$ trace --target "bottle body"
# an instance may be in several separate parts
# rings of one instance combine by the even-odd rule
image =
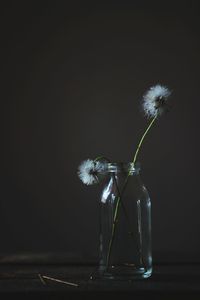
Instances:
[[[148,278],[152,272],[151,236],[151,202],[146,188],[142,183],[139,175],[139,171],[132,167],[132,172],[126,164],[110,164],[109,176],[101,196],[100,211],[100,238],[99,251],[100,255],[99,268],[99,272],[102,277],[112,279],[137,279]]]

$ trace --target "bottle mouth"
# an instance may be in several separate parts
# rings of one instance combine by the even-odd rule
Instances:
[[[141,168],[140,167],[140,163],[138,162],[137,161],[134,165],[133,162],[114,162],[112,163],[108,163],[107,167],[107,171],[111,173],[120,173],[135,174],[139,174]]]

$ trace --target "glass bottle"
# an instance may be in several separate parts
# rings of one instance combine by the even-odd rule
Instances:
[[[99,250],[100,256],[98,272],[101,278],[110,279],[122,279],[126,280],[133,279],[141,279],[151,277],[152,269],[151,238],[151,203],[149,195],[140,177],[140,168],[138,164],[134,165],[131,163],[109,163],[106,173],[107,180],[102,192],[100,206],[100,241]]]

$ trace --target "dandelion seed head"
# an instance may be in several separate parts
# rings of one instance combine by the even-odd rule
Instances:
[[[167,102],[168,98],[171,94],[171,91],[165,86],[159,85],[159,84],[152,87],[144,94],[143,99],[143,109],[147,117],[152,117],[161,116],[164,111],[168,108],[168,104]]]
[[[105,171],[106,166],[105,163],[99,162],[101,161],[96,161],[89,159],[85,160],[80,164],[80,165],[78,169],[78,175],[82,182],[87,185],[91,185],[99,182],[99,178],[98,176]]]

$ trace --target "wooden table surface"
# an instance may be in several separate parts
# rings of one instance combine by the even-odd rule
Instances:
[[[136,299],[147,299],[151,295],[155,299],[180,299],[184,299],[200,299],[200,264],[166,264],[154,265],[153,273],[151,277],[147,279],[134,281],[121,281],[89,279],[97,267],[92,264],[88,265],[80,264],[63,264],[59,263],[53,264],[34,264],[4,263],[0,265],[0,299],[4,300],[13,296],[14,300],[18,294],[20,300],[24,295],[24,299],[40,299],[37,297],[42,296],[41,299],[59,299],[61,298],[70,299],[85,295],[99,299],[105,296],[113,296],[118,299],[133,299],[134,295],[139,297]],[[58,282],[47,279],[43,281],[40,276],[45,276],[72,283],[73,285],[69,285],[62,282]]]

